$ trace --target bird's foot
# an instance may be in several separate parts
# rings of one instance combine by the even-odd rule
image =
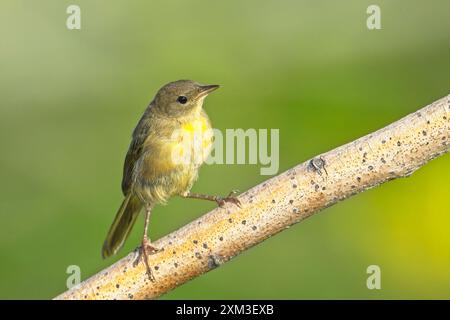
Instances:
[[[140,248],[139,249],[139,254],[134,264],[136,267],[142,258],[146,268],[146,272],[148,276],[150,281],[155,281],[155,278],[151,268],[148,262],[148,256],[156,253],[164,249],[157,248],[151,245],[151,243],[147,236],[143,236],[142,243]]]
[[[225,197],[221,197],[217,196],[215,200],[217,203],[219,207],[223,207],[227,202],[232,203],[236,205],[240,208],[241,208],[241,203],[237,198],[235,195],[240,191],[234,190],[233,190]]]

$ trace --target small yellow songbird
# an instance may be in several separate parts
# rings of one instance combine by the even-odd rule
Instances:
[[[150,215],[155,204],[165,203],[171,196],[178,195],[187,198],[194,198],[215,201],[219,206],[223,206],[227,201],[240,206],[240,201],[231,193],[226,197],[222,197],[191,193],[190,189],[198,176],[198,169],[208,156],[210,152],[213,140],[210,120],[202,107],[205,97],[211,92],[217,89],[220,85],[203,85],[191,80],[179,80],[165,85],[158,92],[144,113],[133,132],[132,139],[124,164],[122,184],[122,190],[125,197],[110,228],[102,249],[102,254],[104,258],[115,254],[122,247],[132,228],[141,209],[145,209],[145,223],[140,256],[143,256],[149,278],[154,279],[147,260],[149,254],[157,253],[160,249],[153,247],[147,235]]]

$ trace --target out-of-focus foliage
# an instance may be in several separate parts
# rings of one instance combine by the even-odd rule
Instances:
[[[0,227],[0,298],[50,298],[65,290],[67,265],[79,265],[85,278],[112,263],[114,259],[101,260],[100,249],[108,228],[122,199],[120,185],[122,165],[133,127],[158,88],[167,82],[184,77],[207,83],[220,83],[224,87],[206,99],[206,108],[216,128],[280,128],[280,171],[379,128],[449,93],[450,55],[450,3],[446,1],[376,1],[381,8],[382,30],[369,31],[366,27],[366,10],[371,1],[203,1],[197,0],[161,1],[75,1],[81,8],[82,30],[72,32],[65,27],[66,9],[72,1],[32,1],[2,0],[0,6]],[[341,203],[248,251],[222,267],[171,292],[164,298],[450,298],[450,155],[432,162],[409,178],[391,182]],[[267,178],[259,175],[258,165],[214,165],[203,167],[194,191],[226,195],[231,189],[244,190]],[[174,199],[166,206],[157,207],[152,218],[151,237],[156,239],[176,229],[212,208],[212,204],[191,200]],[[366,267],[373,264],[380,265],[382,273],[382,290],[369,291],[366,287]],[[118,258],[137,246],[142,231],[142,218]]]

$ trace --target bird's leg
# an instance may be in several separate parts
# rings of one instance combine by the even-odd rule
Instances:
[[[224,197],[212,195],[208,195],[189,192],[186,193],[182,195],[182,197],[187,198],[191,198],[204,200],[213,201],[217,203],[219,207],[223,207],[227,202],[233,203],[239,207],[241,207],[241,202],[234,196],[239,192],[235,190],[233,190],[227,195],[229,196]]]
[[[148,262],[148,255],[157,253],[157,252],[161,250],[151,245],[151,241],[147,234],[148,234],[148,227],[152,208],[150,206],[146,206],[145,208],[146,212],[144,228],[144,232],[141,246],[138,258],[137,257],[136,263],[140,262],[141,257],[143,259],[147,270],[147,274],[150,280],[154,282],[155,278]]]

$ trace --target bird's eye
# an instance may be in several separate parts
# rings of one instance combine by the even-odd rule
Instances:
[[[186,96],[179,96],[177,99],[178,102],[182,104],[185,104],[187,101],[188,100]]]

